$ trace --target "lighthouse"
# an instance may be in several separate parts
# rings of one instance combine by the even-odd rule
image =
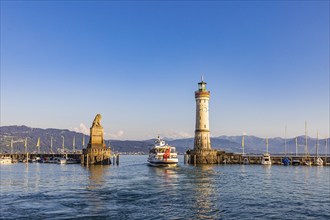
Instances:
[[[195,93],[196,107],[196,120],[195,133],[194,146],[194,150],[210,150],[211,148],[210,134],[209,121],[209,105],[210,93],[211,92],[206,89],[206,84],[207,84],[203,79],[203,75],[201,78],[201,82],[198,83],[198,89]]]
[[[207,90],[206,85],[206,81],[205,83],[202,76],[201,78],[201,82],[198,83],[198,89],[195,93],[196,109],[196,117],[194,145],[194,150],[188,150],[187,153],[190,156],[189,163],[198,164],[212,164],[219,163],[220,159],[220,152],[211,148],[210,134],[209,121],[209,109],[210,91]]]

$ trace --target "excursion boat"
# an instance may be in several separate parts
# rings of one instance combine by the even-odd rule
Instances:
[[[177,158],[176,148],[165,143],[165,141],[160,139],[159,136],[158,137],[153,148],[150,150],[148,160],[149,165],[154,166],[176,166],[178,162],[178,156]]]
[[[8,156],[6,156],[1,158],[0,159],[0,164],[11,164],[12,162],[12,158]]]

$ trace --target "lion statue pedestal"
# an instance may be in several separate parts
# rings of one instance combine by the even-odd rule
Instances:
[[[104,130],[100,123],[100,122],[102,118],[100,114],[97,114],[90,129],[90,139],[86,149],[83,149],[83,154],[81,159],[81,163],[84,165],[99,164],[111,164],[111,152],[110,147],[106,149],[106,143],[105,145],[103,134],[104,136]]]

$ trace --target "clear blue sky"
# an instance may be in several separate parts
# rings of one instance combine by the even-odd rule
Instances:
[[[107,138],[122,139],[145,139],[154,137],[158,134],[170,137],[182,137],[193,136],[195,123],[195,107],[194,92],[202,74],[211,93],[210,114],[210,127],[212,136],[249,134],[264,137],[284,136],[284,126],[288,127],[288,137],[304,134],[304,121],[307,120],[309,135],[314,137],[318,128],[321,136],[329,135],[329,1],[160,1],[26,1],[1,1],[1,125],[24,125],[43,128],[88,129],[97,113],[101,113]]]

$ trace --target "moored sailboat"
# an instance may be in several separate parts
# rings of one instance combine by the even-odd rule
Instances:
[[[319,143],[318,136],[318,132],[317,130],[317,134],[316,147],[315,145],[316,149],[316,159],[314,161],[314,165],[317,166],[323,166],[323,161],[318,155],[318,147]]]
[[[287,127],[286,125],[285,128],[285,142],[284,146],[285,150],[284,148],[285,157],[283,158],[282,159],[282,163],[285,167],[286,166],[290,165],[291,161],[290,160],[287,156],[287,152],[286,141]]]
[[[296,158],[294,159],[292,159],[292,164],[293,166],[297,166],[301,164],[300,160]],[[295,156],[298,157],[298,139],[297,136],[295,140],[296,146],[296,151]]]
[[[263,154],[261,164],[264,165],[270,165],[272,164],[270,154],[268,152],[268,138],[266,138],[266,152],[267,153]]]
[[[304,163],[306,166],[311,166],[312,164],[312,162],[308,152],[308,143],[307,128],[307,123],[305,120],[305,153],[306,159]]]

